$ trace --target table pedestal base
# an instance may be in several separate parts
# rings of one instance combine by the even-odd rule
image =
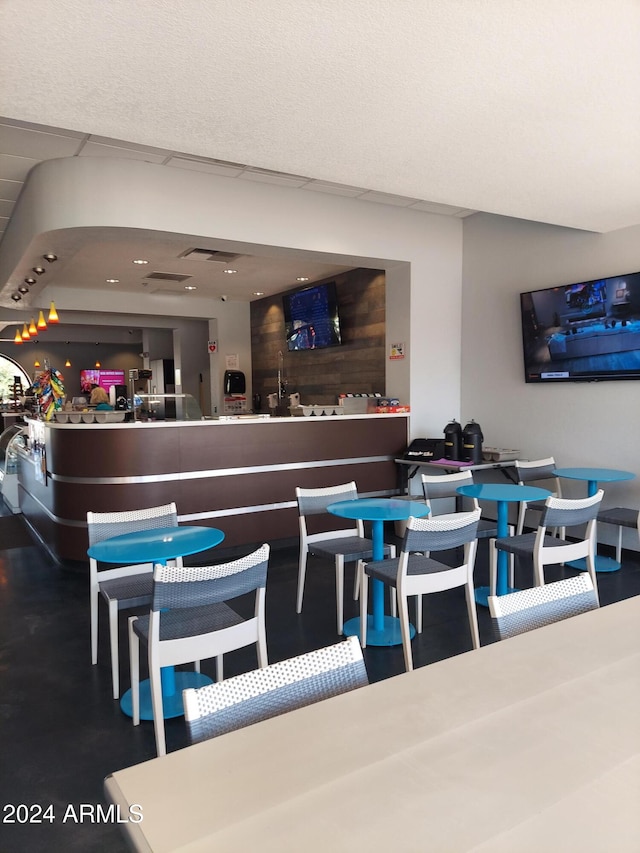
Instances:
[[[196,688],[212,683],[212,679],[205,675],[191,671],[175,671],[175,692],[170,695],[163,695],[163,717],[167,719],[179,717],[184,714],[182,691],[187,688]],[[150,681],[147,679],[140,682],[140,720],[153,720],[153,713],[151,696]],[[120,703],[121,710],[129,717],[133,717],[132,704],[132,697],[131,688],[123,694]]]
[[[596,555],[595,560],[595,564],[596,572],[605,573],[615,572],[621,569],[621,564],[611,557]],[[586,558],[581,558],[574,561],[569,561],[566,565],[572,568],[582,571],[587,571]]]
[[[479,587],[475,588],[474,592],[474,596],[476,603],[484,607],[488,607],[488,597],[490,593],[490,588],[485,586],[486,587]],[[510,588],[509,586],[503,594],[519,591],[515,588]]]
[[[393,646],[402,644],[402,640],[400,622],[398,618],[386,615],[384,617],[383,628],[379,630],[374,629],[374,617],[370,614],[367,618],[367,645],[376,646]],[[360,617],[355,617],[345,622],[343,632],[345,636],[360,636]],[[414,626],[410,624],[410,636],[412,640],[415,635],[415,630]]]

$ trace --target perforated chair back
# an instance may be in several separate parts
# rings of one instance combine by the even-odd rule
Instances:
[[[151,600],[152,578],[152,563],[99,569],[99,562],[90,557],[90,610],[92,663],[96,665],[98,654],[98,602],[100,594],[107,603],[109,611],[109,625],[113,698],[119,698],[119,660],[117,619],[119,610],[148,606]],[[146,530],[178,526],[177,504],[173,503],[135,510],[113,512],[87,512],[87,531],[90,546],[119,535]],[[174,562],[181,564],[181,559]]]
[[[196,743],[294,710],[369,684],[359,642],[356,637],[350,637],[346,641],[231,678],[225,681],[183,691],[185,715],[191,741]]]
[[[295,488],[299,514],[303,516],[309,516],[327,513],[327,506],[337,501],[354,500],[358,498],[356,483],[352,481],[348,483],[329,487],[313,489]]]
[[[476,509],[468,512],[454,513],[434,517],[414,518],[409,519],[401,552],[401,556],[413,552],[435,552],[452,549],[476,541],[480,510]]]
[[[556,464],[553,456],[537,460],[515,460],[514,464],[520,485],[529,485],[536,484],[550,489],[555,497],[562,497],[561,482],[555,473]],[[519,503],[518,519],[516,532],[519,536],[523,532],[526,514],[527,510],[541,512],[543,501],[523,502]],[[564,536],[564,531],[560,530],[560,536]]]
[[[176,503],[136,510],[104,513],[87,512],[87,527],[90,546],[94,544],[116,536],[134,532],[171,526],[178,526],[178,517]]]
[[[496,634],[499,639],[505,639],[599,607],[598,598],[590,576],[585,573],[577,576],[540,586],[518,591],[500,596],[488,596],[488,603]]]
[[[436,511],[432,501],[456,498],[461,503],[457,504],[465,511],[470,511],[478,507],[478,503],[475,498],[463,497],[457,493],[457,487],[474,484],[472,471],[465,470],[451,474],[437,475],[421,474],[422,487],[425,500],[431,511],[429,515],[432,519]]]

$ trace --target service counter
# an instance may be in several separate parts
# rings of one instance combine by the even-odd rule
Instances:
[[[21,511],[56,558],[65,561],[86,561],[87,540],[86,513],[131,510],[176,501],[180,522],[219,527],[225,532],[225,546],[233,547],[298,537],[295,487],[322,487],[355,480],[361,495],[391,495],[397,493],[396,459],[408,444],[408,414],[369,415],[306,418],[280,418],[177,422],[142,422],[115,424],[82,424],[34,423],[41,439],[19,458],[19,491]]]

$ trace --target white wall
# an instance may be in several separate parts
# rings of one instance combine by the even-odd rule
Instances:
[[[34,238],[47,231],[85,227],[139,228],[220,239],[243,248],[258,246],[262,254],[274,253],[284,246],[297,253],[313,252],[316,258],[331,256],[339,263],[387,270],[388,341],[405,343],[406,359],[402,362],[388,362],[387,392],[410,401],[412,435],[440,435],[445,422],[460,412],[460,355],[462,223],[459,219],[348,198],[220,177],[133,161],[85,157],[43,162],[32,171],[0,249],[0,280],[5,282]],[[245,327],[237,305],[211,300],[143,295],[126,300],[127,311],[153,315],[196,316],[217,319],[220,353],[246,352]],[[57,308],[94,311],[114,312],[112,296],[107,292],[74,291],[55,286]],[[248,304],[240,307],[248,316]]]
[[[520,448],[524,457],[537,458],[553,455],[560,466],[599,466],[634,471],[638,480],[605,485],[605,503],[640,506],[640,458],[637,435],[640,412],[640,381],[620,381],[584,383],[525,384],[523,368],[519,292],[637,271],[640,267],[640,226],[605,234],[592,233],[478,213],[464,220],[462,353],[462,417],[480,422],[488,445]],[[585,484],[566,481],[566,496],[584,494]],[[611,530],[602,526],[598,536],[604,541],[611,541]],[[637,547],[637,537],[629,536],[629,547]]]

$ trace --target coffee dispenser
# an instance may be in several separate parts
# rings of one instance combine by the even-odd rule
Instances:
[[[444,427],[444,459],[457,460],[461,459],[461,437],[462,429],[460,424],[454,419]]]
[[[483,460],[482,449],[483,436],[481,426],[472,420],[466,424],[462,432],[462,460],[468,462],[475,464],[481,464]]]

